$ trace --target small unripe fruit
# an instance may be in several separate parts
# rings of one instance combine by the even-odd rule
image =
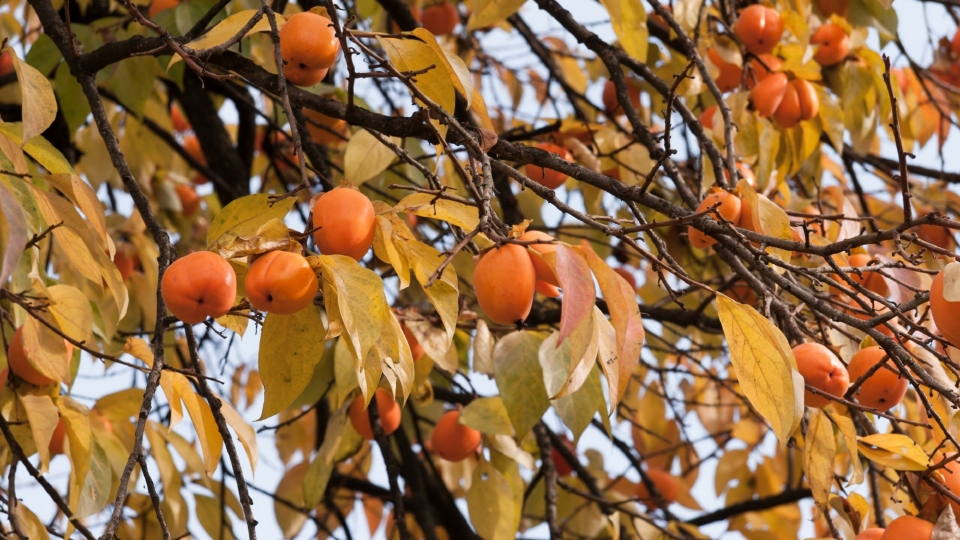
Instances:
[[[741,12],[734,27],[734,32],[750,53],[757,55],[771,52],[780,40],[784,29],[784,25],[780,14],[774,9],[761,5],[756,4],[748,7]]]
[[[817,343],[804,343],[793,349],[799,372],[803,376],[805,383],[826,393],[838,397],[843,397],[850,385],[849,375],[847,369],[837,357],[826,347]],[[805,405],[814,408],[820,408],[825,406],[831,401],[827,398],[805,389],[804,394]]]
[[[481,432],[459,423],[460,410],[447,411],[438,421],[431,436],[431,444],[435,453],[445,460],[453,462],[462,461],[474,453],[481,441]]]
[[[551,189],[557,189],[565,182],[567,175],[559,171],[551,169],[545,169],[539,166],[532,164],[527,164],[525,168],[526,175],[535,182],[538,182]],[[536,146],[542,150],[558,155],[566,161],[572,162],[573,158],[569,151],[565,148],[552,143],[542,143]]]
[[[532,306],[536,278],[536,274],[533,263],[525,248],[515,244],[506,244],[485,253],[476,264],[474,272],[474,286],[477,300],[484,313],[494,322],[504,325],[513,325],[527,317]]]
[[[887,353],[880,346],[872,346],[860,350],[852,357],[848,367],[850,381],[855,382],[875,365],[885,359],[885,366],[878,369],[863,382],[858,391],[854,396],[860,404],[885,412],[901,402],[908,388],[908,382],[906,378],[900,376],[896,364],[887,357]]]
[[[311,304],[319,288],[318,280],[315,273],[305,258],[299,254],[285,251],[275,251],[264,254],[251,264],[245,278],[245,289],[251,305],[258,310],[278,314],[287,315],[295,313]]]
[[[370,200],[356,189],[340,186],[321,196],[316,202],[313,208],[313,226],[320,229],[314,233],[314,239],[321,253],[327,255],[345,255],[360,261],[370,248],[375,234],[376,222],[376,212]]]
[[[218,255],[208,251],[202,251],[189,254],[173,262],[163,275],[161,286],[161,294],[166,305],[172,314],[187,324],[197,324],[209,317],[217,318],[227,314],[233,306],[236,295],[236,275],[229,262]]]
[[[402,412],[399,405],[391,394],[383,389],[377,389],[375,393],[380,422],[385,435],[389,436],[399,428],[402,417]],[[362,395],[358,395],[351,404],[348,413],[352,426],[365,440],[371,440],[375,438],[367,409]]]

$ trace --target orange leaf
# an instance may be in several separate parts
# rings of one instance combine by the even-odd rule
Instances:
[[[557,245],[556,256],[556,271],[564,294],[560,325],[560,331],[557,343],[557,347],[578,327],[591,312],[596,300],[596,291],[589,267],[583,257],[573,249],[561,243]]]

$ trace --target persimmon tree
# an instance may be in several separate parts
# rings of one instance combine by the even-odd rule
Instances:
[[[5,369],[0,374],[0,534],[12,538],[353,538],[384,534],[390,538],[706,538],[723,534],[767,538],[940,539],[960,537],[960,444],[955,413],[960,404],[960,266],[954,237],[960,200],[950,188],[960,177],[912,154],[930,146],[953,153],[960,100],[960,35],[900,35],[892,0],[673,1],[603,0],[588,7],[600,23],[589,24],[558,0],[103,1],[11,0],[0,7],[4,37],[0,68],[0,332]],[[273,446],[282,472],[255,475],[263,444]],[[929,0],[928,11],[958,20],[955,2]],[[911,57],[911,40],[935,44],[929,58]]]

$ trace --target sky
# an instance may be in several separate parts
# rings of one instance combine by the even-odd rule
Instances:
[[[930,33],[936,38],[953,34],[955,28],[951,19],[944,14],[942,7],[913,0],[896,0],[894,6],[900,18],[901,36],[917,36],[904,41],[910,55],[922,64],[928,64],[933,55],[926,37]],[[94,364],[86,358],[73,396],[91,406],[94,398],[130,387],[130,377],[126,370],[114,369],[105,374],[99,364]],[[259,439],[260,460],[254,477],[244,457],[240,457],[247,476],[256,486],[270,490],[275,487],[283,473],[283,466],[276,452],[271,431]],[[509,65],[525,66],[531,63],[533,57],[520,37],[510,37],[498,29],[481,38],[485,47],[493,54],[505,59]],[[561,0],[561,4],[574,13],[576,19],[610,42],[615,39],[607,21],[607,13],[597,2],[585,0]],[[589,427],[581,440],[577,450],[595,449],[603,455],[611,476],[629,470],[629,464],[599,431]],[[53,515],[53,505],[25,473],[18,475],[17,491],[20,498],[46,521]],[[258,534],[261,539],[272,540],[282,537],[273,517],[273,503],[269,497],[253,492],[254,510],[259,519]],[[723,507],[723,500],[714,496],[712,476],[715,461],[706,461],[693,492],[705,512]],[[562,36],[563,30],[531,1],[520,12],[536,33],[547,32]],[[259,337],[251,327],[235,351],[248,368],[256,368]],[[67,481],[68,463],[63,455],[53,461],[48,477],[56,486],[64,487]],[[916,163],[936,168],[943,166],[935,144],[931,143],[917,153]],[[367,525],[361,509],[357,508],[347,519],[356,540],[366,540]],[[375,450],[370,480],[382,486],[388,485],[379,451]],[[262,402],[259,398],[250,408],[241,412],[255,428],[276,423],[276,418],[256,423]],[[484,376],[476,375],[470,380],[481,394],[497,394],[496,385]],[[714,538],[734,539],[743,538],[738,534],[725,534],[725,524],[703,527],[703,532]],[[956,152],[946,152],[944,167],[953,171],[960,170],[960,155]],[[533,115],[538,105],[529,90],[520,110]],[[526,532],[527,538],[544,538],[548,536],[545,527],[541,526]],[[671,509],[682,519],[701,514],[675,505]],[[616,427],[615,432],[622,440],[630,441],[630,428],[625,424]],[[602,83],[591,86],[588,95],[598,103]],[[242,520],[234,520],[234,529],[241,539],[246,536]],[[545,421],[556,430],[562,426],[551,411]],[[197,538],[205,538],[201,525],[195,521],[190,528]],[[771,435],[763,446],[763,452],[772,453],[776,442]],[[309,522],[298,538],[311,538],[315,531]],[[891,142],[884,141],[883,150],[886,155],[896,155]],[[948,147],[956,148],[959,135],[954,127]],[[235,113],[226,107],[222,115],[228,123],[235,117]],[[812,524],[806,523],[800,537],[812,536]],[[190,432],[189,418],[176,431],[186,434]],[[869,45],[875,49],[878,45],[876,34],[872,31]],[[901,64],[897,51],[887,48],[896,64]],[[694,421],[689,432],[694,439],[699,435]],[[547,212],[544,217],[549,222],[554,222],[557,216]],[[646,322],[648,331],[657,331],[656,323]],[[803,504],[805,518],[809,516],[809,502]],[[383,525],[373,538],[383,538]],[[103,523],[97,518],[92,518],[91,524]],[[627,475],[636,482],[636,472]],[[524,475],[528,478],[533,474],[527,470]],[[713,448],[705,443],[703,449]],[[146,492],[141,481],[140,490]],[[334,536],[344,538],[339,532]]]

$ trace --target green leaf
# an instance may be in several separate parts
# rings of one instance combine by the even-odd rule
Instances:
[[[273,219],[283,219],[288,213],[297,199],[290,197],[270,205],[271,195],[265,194],[254,194],[234,200],[221,210],[213,220],[207,234],[207,246],[209,250],[219,242],[227,242],[230,238],[222,238],[227,235],[234,237],[251,236],[255,234],[261,226]]]
[[[518,438],[522,439],[541,418],[550,406],[549,397],[543,382],[543,373],[538,360],[538,351],[543,339],[542,335],[533,332],[517,331],[502,338],[494,348],[495,378],[500,394]]]
[[[803,455],[803,466],[804,472],[811,489],[815,502],[823,508],[827,504],[834,478],[833,466],[836,456],[836,445],[832,425],[826,415],[819,409],[813,409],[810,417],[804,442]]]
[[[35,396],[27,394],[20,397],[33,437],[40,455],[40,470],[45,473],[51,457],[48,448],[54,431],[59,421],[57,409],[52,399],[46,395]]]
[[[781,443],[785,444],[798,427],[804,412],[803,396],[804,382],[796,367],[796,361],[788,342],[780,330],[752,307],[740,304],[721,294],[717,299],[719,318],[728,344],[733,368],[745,396],[770,425]]]
[[[290,405],[301,393],[312,378],[315,366],[322,356],[324,348],[324,329],[323,322],[317,309],[310,306],[292,315],[268,314],[263,325],[259,353],[259,369],[264,388],[264,404],[259,420],[263,420],[278,413]]]
[[[305,507],[312,508],[319,504],[326,490],[328,482],[335,465],[357,451],[362,441],[356,431],[349,427],[349,419],[348,412],[351,402],[349,401],[338,410],[334,412],[328,422],[322,444],[317,454],[306,473],[303,480],[303,498],[305,502]]]
[[[186,44],[191,48],[197,51],[201,51],[221,45],[238,33],[253,17],[259,10],[249,9],[232,14],[218,23],[199,38]],[[243,37],[247,37],[254,33],[269,32],[271,29],[268,18],[262,17]],[[182,57],[175,53],[167,66],[167,72],[176,64],[182,61]],[[282,28],[285,21],[282,16],[277,16],[276,20],[278,28]]]
[[[16,71],[21,91],[21,109],[23,128],[22,139],[26,141],[43,132],[52,124],[56,116],[57,108],[56,99],[50,82],[45,75],[32,66],[21,60],[12,48],[6,46],[5,50],[13,61],[13,66]],[[24,146],[23,140],[20,147]]]
[[[502,474],[487,461],[483,460],[479,462],[473,473],[471,485],[466,497],[471,521],[480,537],[489,540],[506,540],[514,538],[516,533],[515,518],[514,496],[509,482]]]
[[[553,400],[553,406],[558,415],[572,433],[575,444],[598,411],[603,412],[607,406],[603,394],[603,390],[597,365],[593,363],[592,368],[581,387],[572,394]]]
[[[478,398],[469,403],[460,413],[459,422],[488,435],[504,435],[512,437],[516,434],[501,397],[495,396],[487,398]]]
[[[646,61],[648,44],[649,31],[646,23],[647,19],[646,11],[640,0],[600,0],[609,13],[612,26],[622,48],[633,58],[642,62]]]
[[[34,68],[42,74],[50,74],[62,58],[58,48],[48,34],[40,34],[36,40],[31,46],[24,59],[26,63]]]
[[[60,110],[68,125],[70,131],[73,135],[83,126],[90,111],[89,105],[83,93],[79,82],[73,76],[67,63],[62,61],[57,69],[54,82],[55,90],[60,106]]]
[[[466,0],[466,4],[471,11],[471,14],[467,24],[467,30],[472,31],[499,23],[515,13],[522,7],[526,0]]]
[[[357,187],[382,173],[397,157],[392,150],[383,144],[367,130],[358,130],[350,139],[347,144],[344,155],[344,177]],[[391,138],[392,143],[399,144],[399,140]]]
[[[859,438],[858,449],[863,455],[875,463],[901,471],[922,471],[930,466],[930,459],[920,446],[908,436],[899,434],[877,434]]]
[[[76,512],[76,517],[82,519],[94,515],[104,508],[110,500],[111,495],[112,471],[110,463],[105,451],[97,441],[93,439],[90,467],[80,492],[79,506]],[[165,493],[171,493],[166,488]]]
[[[149,56],[140,56],[126,59],[114,66],[116,71],[106,80],[120,102],[126,108],[136,117],[142,118],[148,100],[154,89],[154,79],[163,72],[155,57]]]

